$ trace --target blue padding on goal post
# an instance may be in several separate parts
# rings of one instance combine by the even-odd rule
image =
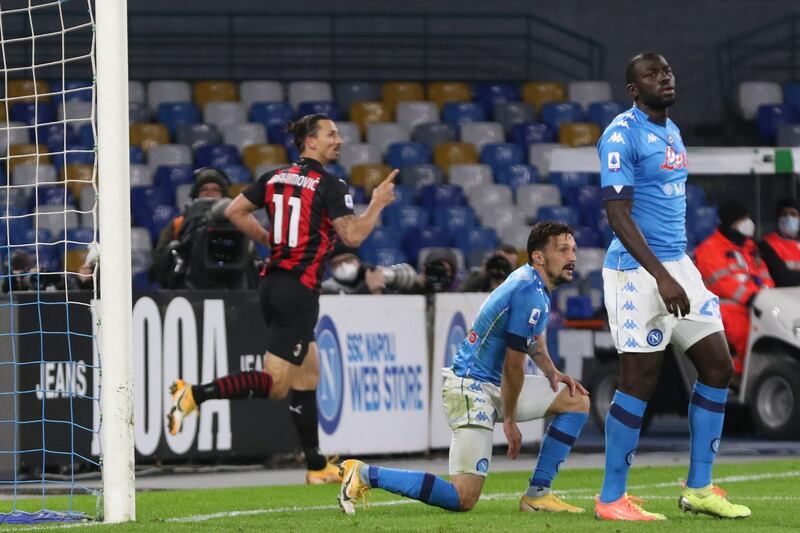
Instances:
[[[66,512],[61,512],[46,510],[41,510],[33,513],[22,511],[14,511],[7,513],[0,513],[0,524],[13,524],[17,525],[28,524],[37,524],[49,522],[68,522],[89,521],[90,519],[85,513],[72,511]]]

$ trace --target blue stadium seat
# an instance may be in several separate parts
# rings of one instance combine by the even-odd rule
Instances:
[[[94,229],[86,227],[77,227],[75,228],[70,228],[66,229],[65,234],[61,238],[68,241],[73,241],[67,243],[67,249],[72,249],[83,248],[93,241],[94,237]]]
[[[575,201],[574,206],[579,210],[581,223],[587,225],[591,225],[592,221],[596,220],[600,212],[603,208],[603,204],[600,187],[593,185],[583,185],[574,190],[574,196]]]
[[[474,227],[476,228],[467,229],[454,235],[454,243],[462,252],[468,260],[468,266],[478,266],[474,263],[482,264],[481,260],[476,260],[479,256],[482,260],[482,254],[487,253],[499,246],[500,242],[498,236],[493,228],[485,227]]]
[[[193,169],[191,165],[161,165],[156,168],[153,178],[153,185],[162,189],[168,199],[169,204],[175,204],[175,190],[179,185],[190,184],[194,183]]]
[[[38,250],[38,259],[39,267],[40,271],[58,272],[63,270],[62,263],[62,255],[63,247],[56,245],[41,245],[30,250],[33,254]]]
[[[430,212],[449,206],[467,205],[463,190],[460,186],[449,184],[442,184],[440,185],[428,185],[419,190],[420,205],[424,207]]]
[[[587,117],[588,121],[597,124],[600,128],[602,132],[613,120],[618,115],[628,109],[621,103],[611,101],[613,102],[594,102],[589,105],[587,113]]]
[[[294,148],[294,142],[293,135],[286,130],[286,126],[285,122],[280,124],[273,124],[267,127],[267,138],[271,144],[275,144],[282,145],[288,149],[290,148]]]
[[[687,210],[687,233],[693,233],[694,241],[698,244],[707,238],[716,229],[719,222],[717,208],[716,206],[694,208],[693,210]]]
[[[274,102],[257,102],[252,104],[248,117],[248,121],[262,124],[268,129],[270,125],[279,124],[285,127],[286,123],[293,119],[294,114],[289,104],[283,101],[276,101]]]
[[[567,205],[573,205],[575,200],[575,191],[580,187],[592,184],[593,178],[590,173],[572,172],[551,172],[549,176],[550,182],[558,187],[560,191],[563,203]]]
[[[191,102],[165,102],[158,105],[157,115],[158,121],[164,124],[167,128],[172,138],[175,138],[179,127],[186,124],[202,123],[201,115],[195,104]]]
[[[14,245],[29,243],[27,232],[33,228],[34,216],[21,216],[31,212],[20,207],[9,206],[0,211],[0,242]]]
[[[402,234],[410,228],[429,226],[429,216],[427,211],[423,208],[419,206],[409,205],[403,206],[391,205],[383,210],[383,218],[384,226],[396,228]]]
[[[42,228],[38,230],[31,228],[24,232],[25,238],[25,242],[33,244],[34,243],[56,243],[58,240],[52,233],[50,230]]]
[[[494,170],[494,177],[496,183],[510,186],[515,193],[518,186],[539,183],[541,179],[536,166],[521,164],[514,164],[501,166]]]
[[[687,209],[693,209],[705,206],[706,204],[706,195],[704,190],[702,187],[686,183],[686,195]]]
[[[567,299],[567,307],[565,315],[567,319],[574,319],[579,320],[592,318],[594,311],[592,306],[590,296],[576,295],[578,296],[569,296]]]
[[[443,123],[424,123],[415,127],[411,134],[411,141],[426,144],[431,150],[438,144],[446,142],[455,142],[457,139],[456,127],[452,125]]]
[[[560,125],[567,122],[581,122],[583,119],[583,112],[579,103],[575,102],[550,102],[542,106],[542,120],[553,132],[558,132]]]
[[[225,144],[219,144],[215,145],[209,144],[200,145],[194,152],[195,160],[195,168],[208,167],[216,167],[233,164],[241,164],[241,159],[238,150],[235,145]]]
[[[488,120],[488,115],[486,109],[481,103],[475,102],[447,102],[442,109],[442,121],[458,130],[462,124],[470,122],[482,122]]]
[[[144,152],[140,146],[134,146],[129,147],[129,154],[130,164],[146,164],[146,160]]]
[[[35,131],[32,127],[29,132],[31,138],[29,142],[35,143],[37,139],[34,137],[34,133],[38,134],[38,142],[46,144],[50,152],[64,151],[65,142],[70,143],[80,142],[79,136],[74,135],[71,128],[66,128],[66,136],[63,124],[47,124],[49,125],[38,126]]]
[[[223,165],[218,168],[226,174],[232,183],[249,183],[253,181],[253,177],[250,171],[246,166],[239,164],[235,164],[231,165]]]
[[[579,248],[586,247],[603,247],[602,239],[599,233],[591,227],[587,226],[578,226],[573,228],[575,231],[574,240]]]
[[[417,142],[400,142],[390,144],[384,159],[387,164],[393,168],[401,169],[407,166],[421,164],[430,164],[432,161],[432,151],[427,145]]]
[[[89,146],[93,146],[96,142],[94,132],[91,124],[82,124],[78,129],[77,137],[75,140],[81,144]]]
[[[451,237],[449,232],[444,228],[432,226],[433,227],[426,227],[410,228],[407,232],[403,240],[403,249],[412,264],[416,264],[419,252],[422,248],[429,247],[448,247],[451,242]]]
[[[400,246],[401,240],[401,233],[397,227],[389,226],[377,226],[373,230],[367,238],[362,244],[362,249],[365,247],[374,249],[381,248],[396,248]]]
[[[165,205],[169,200],[168,194],[159,187],[153,186],[141,186],[137,187],[131,187],[131,209],[135,226],[146,226],[155,207],[159,205]]]
[[[332,101],[306,101],[300,103],[296,116],[298,118],[310,114],[325,114],[333,120],[337,120],[341,119],[339,109],[336,103]]]
[[[381,248],[368,249],[359,252],[361,259],[368,264],[384,266],[388,266],[400,263],[407,263],[408,260],[404,252],[399,247],[385,247]]]
[[[364,187],[350,184],[348,187],[349,191],[354,204],[367,204],[369,200],[365,191]]]
[[[35,198],[32,194],[30,201],[29,208],[33,213],[37,200],[39,205],[47,205],[64,206],[66,201],[67,207],[75,207],[74,197],[71,191],[62,185],[41,185],[36,188],[36,193]]]
[[[349,181],[349,177],[346,170],[342,165],[337,162],[331,162],[324,167],[326,171],[343,180]]]
[[[396,184],[394,189],[395,195],[395,200],[392,205],[412,205],[415,203],[416,195],[416,190],[410,187],[400,184]]]
[[[486,110],[493,111],[496,103],[501,102],[517,102],[521,100],[521,93],[518,84],[499,82],[483,82],[475,85],[473,89],[475,100],[482,104]]]
[[[90,146],[72,142],[68,142],[66,146],[67,150],[66,154],[60,153],[55,153],[51,155],[52,163],[57,169],[61,169],[64,165],[66,159],[66,164],[94,164],[95,158],[94,145]],[[63,152],[64,148],[62,145],[58,150]]]
[[[478,220],[472,208],[468,206],[450,206],[434,211],[433,222],[435,226],[443,228],[448,231],[451,235],[455,235],[460,232],[479,226]]]
[[[65,90],[64,99],[68,101],[71,100],[92,101],[92,80],[66,80],[62,85],[62,81],[59,79],[50,83],[50,90],[55,93]],[[55,98],[60,101],[61,99],[60,95]]]
[[[542,122],[531,122],[527,123],[516,124],[512,127],[511,140],[520,147],[523,151],[527,153],[529,145],[537,143],[548,143],[555,142],[556,136],[555,132]]]
[[[525,163],[525,153],[518,145],[511,143],[487,143],[481,151],[480,156],[481,162],[489,165],[492,169],[493,174],[496,174],[501,167],[506,167],[513,164],[521,164]]]
[[[10,120],[16,122],[22,122],[29,125],[36,124],[42,124],[48,122],[54,122],[56,119],[56,109],[53,104],[46,102],[40,102],[36,104],[32,102],[19,102],[11,105]]]
[[[536,218],[538,221],[545,220],[556,220],[570,225],[574,227],[579,224],[579,214],[575,208],[567,206],[544,206],[539,209]]]
[[[800,117],[800,81],[792,81],[784,85],[783,92],[784,104],[788,106]]]
[[[129,119],[129,124],[146,122],[150,122],[150,111],[146,103],[140,102],[135,102],[131,101],[129,104],[129,111],[128,115]]]
[[[158,241],[159,234],[165,225],[180,214],[180,212],[174,205],[157,205],[153,208],[151,216],[144,225],[150,232],[152,241],[153,243]]]
[[[791,108],[786,105],[780,104],[767,104],[759,106],[756,122],[760,134],[763,139],[769,143],[774,144],[776,140],[778,130],[781,125],[797,122],[795,114]]]

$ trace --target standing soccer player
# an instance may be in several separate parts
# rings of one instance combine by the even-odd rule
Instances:
[[[267,328],[267,350],[264,356],[264,371],[248,371],[222,377],[203,385],[192,385],[179,378],[170,387],[173,405],[168,415],[169,431],[173,435],[180,431],[184,417],[195,411],[205,400],[259,398],[284,399],[291,391],[290,408],[292,418],[305,454],[308,471],[306,482],[316,484],[340,481],[338,467],[329,463],[319,450],[316,390],[319,378],[319,365],[314,330],[318,320],[320,281],[337,234],[347,246],[356,247],[370,234],[384,207],[394,202],[394,171],[374,189],[368,209],[359,217],[353,216],[353,202],[345,182],[325,171],[324,166],[338,157],[342,140],[334,122],[324,115],[314,113],[288,125],[302,157],[294,164],[265,174],[232,201],[225,214],[249,238],[272,248],[271,256],[262,273],[260,301]],[[253,211],[266,208],[270,225],[269,233],[254,217]]]
[[[668,117],[668,108],[676,101],[675,78],[668,62],[659,54],[648,52],[632,57],[625,70],[627,88],[634,101],[634,107],[614,119],[598,142],[603,197],[610,224],[615,233],[603,267],[604,294],[612,337],[620,356],[619,384],[606,419],[606,460],[603,487],[595,506],[596,517],[608,520],[665,520],[665,515],[645,511],[626,493],[627,475],[632,463],[647,402],[656,386],[666,345],[671,342],[683,349],[698,371],[689,409],[691,439],[690,464],[686,485],[679,500],[680,509],[725,518],[739,518],[751,515],[747,507],[730,503],[722,490],[711,484],[713,462],[719,447],[732,364],[719,312],[719,299],[705,287],[698,271],[685,253],[685,234],[687,155],[678,129]]]
[[[550,292],[555,286],[572,281],[576,257],[573,230],[562,223],[547,221],[534,225],[527,243],[528,263],[512,273],[484,302],[467,337],[459,348],[451,368],[443,369],[443,406],[453,433],[449,457],[450,482],[430,473],[392,469],[368,464],[354,459],[344,461],[341,466],[343,481],[338,499],[341,509],[348,514],[355,513],[355,505],[369,488],[379,488],[415,499],[430,505],[453,511],[471,510],[479,498],[491,461],[494,424],[500,418],[509,446],[507,455],[513,459],[520,453],[522,436],[516,423],[556,415],[542,442],[539,458],[527,491],[518,504],[521,511],[583,512],[584,509],[565,503],[549,490],[560,464],[566,459],[586,420],[589,407],[588,392],[570,377],[557,370],[550,359],[544,338],[550,305]],[[524,365],[529,352],[544,376],[525,375]]]

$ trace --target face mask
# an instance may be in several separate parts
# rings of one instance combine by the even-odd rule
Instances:
[[[784,235],[789,237],[796,238],[800,229],[800,218],[792,216],[783,216],[778,219],[778,228],[780,232]]]
[[[734,229],[743,235],[750,238],[754,237],[755,231],[755,225],[752,219],[748,218],[737,223],[733,228]]]
[[[356,263],[348,261],[340,264],[335,267],[332,272],[335,279],[340,282],[349,283],[355,280],[358,274],[359,267]]]

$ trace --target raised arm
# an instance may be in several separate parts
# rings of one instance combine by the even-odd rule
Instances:
[[[243,194],[239,194],[229,205],[225,211],[225,216],[241,231],[249,238],[268,247],[270,246],[269,237],[269,233],[259,222],[252,213],[259,208],[247,199]]]
[[[365,212],[359,216],[351,215],[342,216],[333,220],[334,229],[338,235],[347,246],[358,247],[369,235],[377,223],[383,209],[394,201],[395,197],[394,190],[394,179],[399,171],[395,169],[373,190],[371,200]]]

